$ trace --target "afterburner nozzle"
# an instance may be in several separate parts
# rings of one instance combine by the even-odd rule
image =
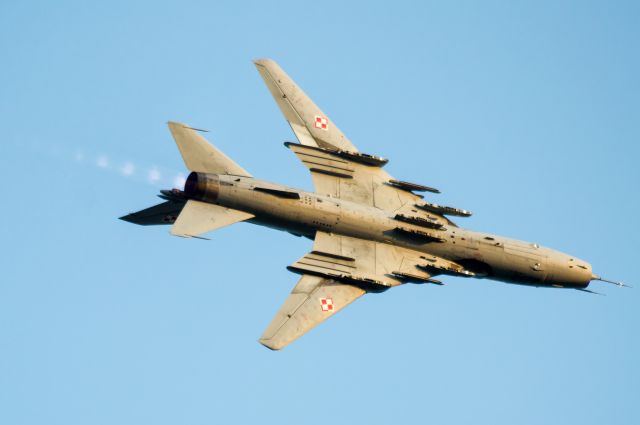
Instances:
[[[217,200],[219,192],[219,179],[218,175],[205,173],[191,172],[186,181],[184,191],[189,198],[200,200],[207,202],[214,202]]]

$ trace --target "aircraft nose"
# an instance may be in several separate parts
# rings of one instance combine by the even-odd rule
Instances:
[[[548,279],[551,285],[564,287],[583,288],[587,287],[593,276],[592,267],[589,263],[578,258],[559,253],[552,259],[552,272]]]

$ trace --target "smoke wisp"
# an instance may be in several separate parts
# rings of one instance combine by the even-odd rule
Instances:
[[[77,151],[73,156],[74,161],[79,164],[90,166],[101,171],[112,173],[124,178],[131,179],[135,181],[142,181],[148,184],[158,187],[165,188],[169,187],[182,189],[186,180],[184,173],[171,170],[155,165],[146,165],[137,163],[132,160],[121,160],[113,158],[106,154],[90,155],[81,151]]]

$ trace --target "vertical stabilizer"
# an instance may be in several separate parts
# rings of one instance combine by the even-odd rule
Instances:
[[[249,173],[211,144],[198,133],[198,131],[184,124],[175,122],[169,122],[168,125],[183,158],[185,164],[190,171],[218,174],[225,174],[252,177]]]

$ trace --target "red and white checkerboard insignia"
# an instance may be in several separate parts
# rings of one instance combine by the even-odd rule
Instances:
[[[333,300],[330,298],[321,298],[320,301],[321,306],[321,310],[326,312],[331,311],[334,309]]]
[[[315,116],[315,127],[326,131],[327,129],[328,131],[328,119],[324,117],[320,116]]]

